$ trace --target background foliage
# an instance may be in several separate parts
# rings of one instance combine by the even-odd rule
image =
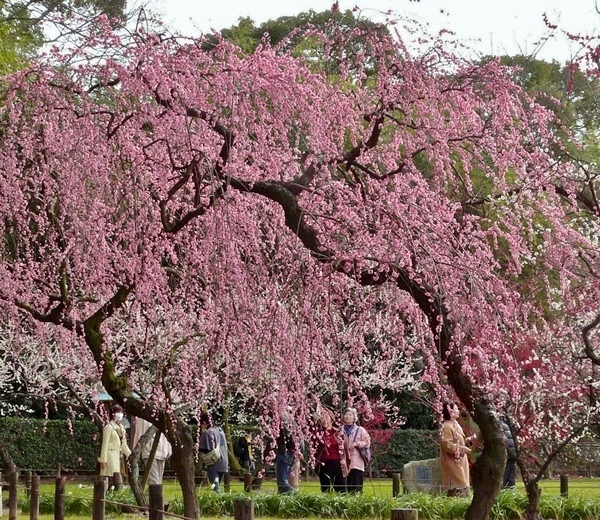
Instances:
[[[377,445],[373,446],[373,454],[372,469],[381,471],[392,472],[399,472],[405,464],[411,461],[435,458],[439,456],[439,434],[437,430],[422,430],[409,429],[405,430],[395,430],[388,442],[384,445]]]
[[[78,420],[69,422],[64,420],[41,420],[6,417],[0,419],[0,444],[6,448],[16,466],[20,469],[45,470],[56,469],[59,463],[62,470],[81,471],[90,471],[95,470],[100,447],[100,433],[94,424],[89,421]]]

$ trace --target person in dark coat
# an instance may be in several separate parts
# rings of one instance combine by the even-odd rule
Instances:
[[[246,432],[246,434],[238,439],[236,450],[236,456],[237,456],[241,466],[248,472],[252,472],[254,469],[254,465],[252,453],[252,438],[250,432]]]
[[[510,427],[506,421],[502,421],[502,427],[504,435],[506,439],[507,453],[507,459],[503,479],[503,488],[514,488],[516,484],[516,446]]]

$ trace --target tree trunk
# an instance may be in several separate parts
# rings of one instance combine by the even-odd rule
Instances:
[[[472,470],[473,494],[473,500],[466,513],[465,520],[487,520],[497,496],[500,490],[507,457],[506,452],[505,440],[500,420],[491,402],[486,399],[476,399],[473,404],[474,418],[480,429],[484,448],[482,452],[474,464]]]
[[[136,500],[137,505],[141,507],[148,507],[148,502],[140,484],[139,473],[140,475],[139,464],[141,452],[141,445],[139,449],[134,449],[128,460],[127,470],[128,474],[128,480],[133,494]]]
[[[199,514],[199,510],[196,493],[195,478],[194,442],[190,430],[188,426],[180,422],[179,427],[178,438],[175,439],[167,438],[172,444],[172,451],[171,464],[178,478],[182,491],[184,507],[184,516],[190,518],[198,518]]]
[[[13,473],[18,470],[12,459],[6,447],[2,444],[0,444],[0,460],[2,460],[3,465],[6,470],[6,473],[9,474]]]
[[[82,323],[86,343],[90,350],[98,367],[102,371],[101,380],[105,389],[124,409],[128,413],[142,418],[156,426],[159,431],[163,433],[171,444],[173,452],[171,462],[176,473],[182,490],[184,506],[184,516],[191,518],[199,518],[199,509],[196,495],[194,477],[195,470],[194,451],[194,442],[188,425],[182,420],[172,415],[153,408],[153,403],[143,401],[133,392],[130,380],[126,377],[116,373],[113,353],[105,347],[104,339],[101,329],[102,323],[124,304],[129,294],[133,290],[133,286],[120,286],[113,297]]]
[[[526,484],[526,490],[528,501],[525,512],[525,518],[528,520],[538,520],[541,518],[540,513],[540,505],[541,489],[539,488],[537,480],[533,480]]]
[[[446,350],[448,365],[447,375],[449,382],[460,399],[466,406],[480,430],[481,439],[483,443],[483,451],[474,464],[472,470],[473,496],[472,502],[465,515],[465,520],[487,520],[497,496],[500,490],[507,457],[505,439],[500,420],[493,404],[483,393],[480,389],[474,386],[471,380],[464,372],[461,360],[456,350],[450,349]]]

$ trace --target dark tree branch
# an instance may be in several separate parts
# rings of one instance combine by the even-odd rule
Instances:
[[[22,301],[17,300],[14,302],[17,307],[31,315],[35,320],[44,323],[50,323],[62,326],[69,330],[75,330],[75,323],[63,315],[67,307],[67,303],[62,301],[58,302],[49,312],[43,313],[39,311],[32,306]]]
[[[544,463],[539,468],[537,473],[533,479],[527,479],[527,484],[529,485],[538,483],[544,476],[553,461],[564,449],[574,439],[585,429],[586,425],[582,425],[575,430],[556,447],[547,457]],[[527,478],[529,467],[525,465],[520,457],[518,459],[518,464],[522,474]]]
[[[590,335],[593,330],[600,325],[600,314],[598,314],[594,320],[589,324],[582,328],[582,334],[585,350],[585,354],[587,358],[591,360],[594,365],[600,365],[600,357],[595,350],[590,340]]]

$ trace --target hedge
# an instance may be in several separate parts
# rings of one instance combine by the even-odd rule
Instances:
[[[54,471],[59,463],[64,471],[87,473],[95,471],[100,448],[101,433],[91,421],[80,420],[72,421],[72,434],[67,420],[48,420],[0,417],[0,445],[6,447],[13,461],[19,469],[25,469]],[[373,460],[371,466],[371,470],[389,473],[400,471],[405,464],[410,461],[434,458],[439,456],[439,435],[436,430],[395,430],[389,441],[384,445],[373,444]]]
[[[63,471],[82,472],[89,472],[95,470],[100,449],[100,443],[101,433],[92,421],[76,420],[71,422],[72,432],[67,421],[63,420],[46,420],[3,417],[0,421],[0,442],[7,450],[16,466],[21,470],[27,469],[43,471],[56,470],[59,463]]]
[[[406,430],[395,430],[389,441],[384,446],[373,444],[373,458],[371,466],[373,470],[382,471],[387,473],[392,472],[400,472],[405,464],[415,460],[424,460],[439,457],[439,432],[436,430],[418,430],[408,429]]]

